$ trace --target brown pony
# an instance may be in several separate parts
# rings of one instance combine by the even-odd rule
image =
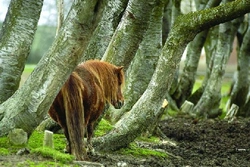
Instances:
[[[87,138],[88,148],[92,149],[91,140],[93,133],[93,127],[94,123],[102,113],[107,102],[111,104],[116,108],[121,108],[124,101],[123,96],[121,91],[121,87],[124,82],[124,76],[123,67],[118,67],[109,63],[96,60],[91,60],[77,66],[56,97],[51,107],[50,106],[49,114],[63,129],[68,142],[67,149],[68,152],[76,156],[76,159],[83,160],[87,158],[86,152],[83,141],[84,137],[85,127],[87,130]]]

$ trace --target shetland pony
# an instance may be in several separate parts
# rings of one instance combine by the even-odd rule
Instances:
[[[87,154],[84,145],[83,141],[85,132],[85,128],[87,131],[87,145],[89,149],[92,149],[91,139],[93,134],[93,127],[94,123],[102,113],[107,102],[111,104],[116,108],[121,108],[124,101],[121,89],[122,85],[124,82],[124,76],[123,67],[118,67],[109,63],[95,60],[90,60],[77,66],[76,68],[65,83],[62,88],[59,92],[50,108],[49,113],[52,119],[56,121],[63,129],[68,142],[67,149],[68,152],[76,156],[76,159],[83,160],[87,158]]]

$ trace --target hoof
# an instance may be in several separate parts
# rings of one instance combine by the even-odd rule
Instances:
[[[90,145],[88,145],[87,148],[87,153],[91,155],[95,155],[95,149]]]
[[[66,153],[70,154],[71,152],[68,144],[64,149],[64,153]]]

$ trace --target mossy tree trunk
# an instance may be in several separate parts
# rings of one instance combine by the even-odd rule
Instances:
[[[195,82],[196,73],[201,53],[203,47],[208,33],[208,28],[197,35],[194,39],[194,40],[189,43],[187,47],[187,53],[185,63],[185,65],[180,76],[177,88],[172,96],[174,100],[175,100],[178,107],[180,107],[186,99],[190,96],[192,92],[193,86]],[[210,8],[216,6],[221,2],[217,0],[208,0],[206,1],[200,2],[196,2],[196,5],[199,11],[206,8]]]
[[[187,44],[192,40],[193,40],[196,34],[219,23],[228,21],[238,17],[250,11],[250,1],[235,0],[236,1],[222,5],[212,9],[203,10],[178,17],[170,32],[161,54],[159,58],[157,66],[147,89],[133,107],[130,112],[117,122],[114,129],[111,132],[104,136],[99,138],[95,141],[96,149],[101,150],[115,150],[126,146],[138,136],[147,129],[149,125],[153,124],[161,113],[161,106],[166,93],[170,89],[174,74],[180,62],[183,53]]]
[[[168,5],[167,8],[169,8],[170,12],[169,11],[169,16],[167,16],[170,30],[176,19],[181,13],[181,1],[179,0],[170,0]],[[176,68],[175,76],[172,81],[173,83],[170,90],[166,94],[166,98],[169,104],[170,108],[175,109],[173,110],[179,111],[178,107],[177,107],[176,103],[172,98],[170,94],[171,94],[176,91],[178,81],[179,73],[179,68],[180,67]]]
[[[250,116],[250,108],[249,110],[250,105],[248,96],[249,92],[249,77],[250,49],[250,16],[248,13],[247,19],[242,23],[243,31],[240,38],[244,38],[240,42],[238,56],[238,63],[236,79],[234,86],[230,95],[230,99],[229,109],[232,104],[237,104],[235,105],[239,106],[239,110],[237,114],[239,116]]]
[[[80,0],[78,1],[74,1],[69,13],[54,42],[48,53],[43,57],[27,80],[21,88],[17,90],[13,96],[0,105],[0,136],[6,135],[11,130],[14,128],[21,128],[30,134],[44,118],[57,93],[74,68],[80,61],[83,51],[86,47],[98,21],[96,19],[98,14],[98,0]]]
[[[225,72],[225,67],[231,53],[234,39],[239,26],[242,21],[242,18],[238,18],[233,21],[227,22],[219,25],[219,29],[218,40],[216,48],[216,52],[212,56],[210,63],[211,74],[207,82],[206,86],[202,95],[200,99],[196,105],[195,105],[193,113],[197,116],[207,117],[211,117],[218,116],[221,112],[219,109],[220,102],[221,98],[221,86],[222,78]]]
[[[34,1],[26,0],[12,0],[9,7],[7,14],[0,33],[0,93],[0,104],[7,100],[11,96],[13,95],[18,88],[22,73],[24,69],[25,63],[29,54],[31,46],[37,26],[39,18],[43,3],[43,0],[32,0]]]

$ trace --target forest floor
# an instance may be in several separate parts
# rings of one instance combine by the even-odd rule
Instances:
[[[195,121],[191,119],[177,117],[179,118],[170,118],[160,122],[159,127],[163,133],[167,136],[168,140],[164,139],[157,143],[136,142],[137,145],[144,148],[148,148],[165,152],[169,154],[168,158],[164,158],[155,156],[141,157],[130,155],[124,155],[116,153],[108,153],[102,154],[98,153],[94,156],[90,156],[91,162],[96,162],[108,167],[117,166],[126,167],[124,166],[133,167],[138,167],[136,166],[145,167],[178,166],[182,167],[215,166],[245,167],[249,166],[250,156],[250,119],[237,119],[230,123],[224,120],[209,120]],[[32,154],[22,155],[23,156],[16,155],[0,156],[0,166],[39,166],[39,162],[46,161],[51,161],[51,159],[46,158]],[[63,166],[77,166],[69,164]],[[62,166],[54,164],[50,166]],[[173,142],[172,144],[168,142],[169,140]],[[25,162],[29,161],[29,163]]]

